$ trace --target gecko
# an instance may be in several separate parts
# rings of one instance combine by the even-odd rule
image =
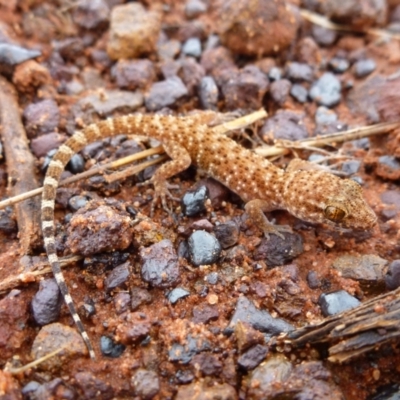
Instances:
[[[49,164],[44,181],[41,206],[41,220],[44,245],[54,277],[75,324],[87,347],[91,358],[95,359],[95,353],[88,335],[78,314],[62,273],[56,249],[54,215],[56,192],[61,174],[71,157],[92,142],[120,134],[143,135],[160,141],[171,160],[160,166],[149,181],[155,187],[152,208],[160,201],[164,209],[168,210],[167,199],[174,199],[168,188],[167,179],[188,168],[192,163],[196,166],[240,196],[245,203],[245,210],[253,223],[259,227],[266,235],[274,234],[284,238],[282,233],[288,231],[289,227],[270,224],[264,212],[280,209],[285,210],[298,218],[311,223],[323,223],[341,228],[364,230],[370,229],[376,224],[377,216],[364,199],[360,185],[351,179],[342,179],[330,173],[313,168],[299,168],[293,162],[284,170],[276,166],[264,158],[243,147],[211,126],[209,114],[201,114],[187,117],[141,114],[133,114],[111,118],[91,124],[76,132],[65,143],[61,145]]]

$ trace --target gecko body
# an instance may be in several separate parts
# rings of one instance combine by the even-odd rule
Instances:
[[[63,144],[50,162],[45,178],[42,199],[42,228],[45,247],[52,270],[61,292],[78,329],[87,345],[91,359],[96,357],[88,336],[73,303],[63,276],[56,251],[54,219],[55,198],[59,180],[65,166],[74,154],[78,152],[91,142],[123,133],[143,135],[160,140],[171,160],[160,167],[152,177],[151,182],[154,186],[154,203],[160,200],[166,209],[166,199],[170,196],[166,180],[176,174],[186,169],[192,163],[239,195],[246,203],[245,209],[253,221],[267,234],[276,234],[282,237],[281,232],[288,228],[271,225],[263,212],[279,209],[287,210],[295,216],[306,221],[320,223],[355,229],[370,229],[376,224],[376,216],[363,197],[361,187],[355,182],[348,179],[341,179],[329,173],[318,170],[297,170],[289,167],[285,170],[280,169],[265,159],[239,145],[234,141],[209,126],[207,119],[200,116],[182,117],[137,114],[118,117],[92,124],[77,132]]]

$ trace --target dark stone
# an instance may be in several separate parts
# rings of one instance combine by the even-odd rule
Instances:
[[[59,148],[62,143],[66,140],[66,136],[62,134],[55,132],[44,134],[31,140],[30,146],[34,155],[38,158],[46,156],[46,154],[52,150]]]
[[[74,154],[71,159],[68,163],[66,168],[74,174],[80,173],[84,171],[85,163],[84,159],[83,158],[80,154]]]
[[[25,128],[27,131],[28,137],[31,138],[41,135],[41,134],[53,132],[58,126],[60,117],[57,103],[52,99],[47,99],[34,103],[30,104],[24,109],[23,116],[25,120]]]
[[[136,395],[141,399],[146,400],[150,400],[154,398],[158,393],[160,389],[160,385],[159,378],[156,372],[144,369],[138,369],[134,374],[131,379],[131,385],[134,390]]]
[[[112,358],[117,358],[122,355],[125,349],[124,345],[119,343],[115,343],[112,339],[106,336],[102,336],[100,340],[100,348],[103,355]]]
[[[191,361],[195,354],[205,351],[210,350],[210,344],[208,341],[203,339],[201,341],[189,334],[186,339],[186,344],[182,345],[177,343],[174,343],[169,351],[169,357],[170,361],[175,362],[179,362],[183,364],[187,364]]]
[[[219,375],[222,369],[222,364],[220,360],[215,355],[207,353],[203,353],[199,354],[196,354],[190,363],[204,375],[206,376]]]
[[[251,370],[258,366],[265,358],[268,353],[268,347],[258,344],[249,349],[238,358],[238,365],[247,371]]]
[[[322,46],[331,46],[336,40],[338,36],[338,34],[335,30],[327,28],[324,27],[316,24],[312,24],[312,33],[313,37],[318,44]]]
[[[322,312],[325,317],[337,314],[359,306],[361,304],[359,300],[354,297],[344,290],[338,291],[326,294],[327,293],[322,293],[319,298],[319,303]]]
[[[318,278],[318,274],[314,271],[309,271],[309,273],[307,275],[307,280],[308,286],[312,289],[316,289],[320,287],[321,285],[320,279]]]
[[[125,262],[125,263],[121,265],[114,268],[104,280],[104,284],[106,292],[108,293],[117,288],[125,286],[126,283],[129,278],[130,274],[130,270],[131,266],[129,262]]]
[[[190,292],[182,288],[174,288],[173,290],[168,293],[167,297],[171,304],[174,304],[178,302],[178,300],[179,300],[190,295]]]
[[[188,242],[190,256],[192,263],[196,266],[213,264],[217,261],[220,255],[221,251],[221,246],[216,238],[207,232],[203,231],[196,231],[189,237]]]
[[[265,260],[267,264],[270,268],[286,264],[304,252],[303,243],[301,235],[294,233],[284,233],[284,239],[283,239],[276,235],[270,235],[269,239],[263,238],[260,245],[257,248],[254,254],[254,260]]]
[[[0,231],[4,232],[9,234],[17,232],[18,229],[17,224],[14,218],[10,217],[7,212],[1,211],[0,212]]]
[[[341,84],[338,78],[333,74],[329,72],[326,72],[313,84],[311,88],[309,93],[310,97],[320,105],[323,105],[327,107],[332,107],[336,105],[340,102],[341,98]]]
[[[217,308],[213,306],[205,305],[198,305],[200,306],[195,306],[193,309],[193,316],[192,321],[197,324],[201,323],[206,324],[211,321],[216,321],[219,317],[219,312]]]
[[[129,293],[124,292],[120,292],[115,295],[114,300],[114,305],[116,313],[119,315],[131,309],[131,297]]]
[[[240,296],[238,300],[235,309],[235,311],[228,326],[224,331],[225,334],[229,334],[233,333],[236,323],[240,321],[247,323],[257,330],[273,335],[277,335],[282,332],[288,332],[294,330],[293,326],[282,319],[278,318],[273,318],[268,311],[259,309],[248,299],[244,296]]]
[[[394,260],[394,261],[390,263],[385,278],[386,287],[390,290],[392,290],[397,289],[400,285],[400,260]]]
[[[181,202],[182,211],[185,215],[190,217],[195,216],[201,213],[206,211],[205,202],[209,196],[208,188],[204,185],[202,185],[197,187],[186,192],[183,196]]]
[[[171,107],[176,106],[178,101],[189,94],[188,90],[180,78],[175,76],[159,82],[154,83],[145,97],[145,104],[148,111],[156,111],[161,109],[165,107]]]
[[[103,253],[94,255],[90,257],[85,257],[83,262],[83,266],[92,274],[100,275],[104,273],[106,269],[114,268],[117,266],[122,264],[127,261],[129,257],[129,253],[124,253],[116,251],[110,253]]]
[[[179,280],[179,274],[180,276],[178,258],[173,245],[172,245],[171,241],[165,239],[149,247],[141,249],[140,253],[142,260],[141,274],[144,281],[155,287],[167,288],[176,284]]]
[[[214,228],[215,235],[220,243],[223,249],[225,249],[234,246],[238,242],[239,236],[239,228],[237,224],[233,221],[229,221],[218,225]]]
[[[178,370],[175,375],[175,376],[177,380],[180,384],[187,384],[192,382],[194,378],[194,374],[189,370],[185,369],[187,370]]]
[[[133,311],[137,310],[142,304],[149,304],[152,300],[152,296],[148,290],[138,287],[133,287],[131,291],[131,296],[132,300],[131,303],[131,307]]]
[[[342,171],[349,175],[351,175],[356,174],[359,170],[361,165],[361,161],[359,160],[346,160],[342,165]]]
[[[59,288],[55,279],[48,279],[40,281],[40,285],[39,290],[35,295],[32,300],[31,305],[34,319],[37,324],[41,326],[46,325],[59,319],[60,312],[62,303],[62,297]]]

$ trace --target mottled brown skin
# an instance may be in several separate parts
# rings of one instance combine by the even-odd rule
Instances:
[[[283,237],[281,232],[290,228],[271,225],[263,212],[278,209],[286,210],[295,216],[309,222],[324,223],[350,229],[370,229],[377,223],[375,214],[362,197],[362,190],[356,182],[346,179],[341,179],[329,173],[312,168],[298,170],[290,164],[286,171],[278,168],[265,159],[242,147],[224,135],[217,133],[217,129],[209,126],[214,114],[202,113],[192,117],[181,117],[150,115],[130,115],[106,120],[89,126],[78,132],[62,145],[51,161],[44,182],[42,201],[42,227],[46,251],[56,280],[72,316],[88,348],[90,356],[94,358],[95,354],[89,339],[73,303],[61,271],[55,245],[54,212],[54,205],[58,183],[63,169],[72,156],[93,141],[123,133],[144,135],[160,140],[171,160],[160,167],[151,179],[155,192],[153,205],[161,200],[163,207],[167,210],[167,198],[171,196],[167,187],[167,179],[186,169],[192,163],[200,168],[238,194],[246,203],[246,210],[254,222],[267,234],[275,234]]]

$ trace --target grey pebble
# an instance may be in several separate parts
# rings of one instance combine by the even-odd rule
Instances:
[[[178,300],[179,300],[190,295],[190,292],[182,288],[178,288],[180,287],[176,288],[175,288],[168,293],[167,297],[171,304],[174,304],[178,302]]]
[[[349,61],[346,59],[345,58],[333,57],[329,62],[328,64],[331,69],[335,72],[338,73],[342,73],[348,70],[350,65]]]
[[[183,44],[182,49],[182,53],[186,55],[187,56],[189,56],[197,58],[201,56],[202,50],[201,42],[199,38],[193,37],[195,38],[190,38]]]
[[[389,264],[388,270],[385,276],[385,280],[386,286],[389,290],[393,290],[398,288],[399,286],[400,288],[400,260],[395,260]]]
[[[206,211],[205,202],[209,197],[209,192],[207,186],[203,185],[198,186],[193,189],[186,191],[181,200],[181,205],[182,211],[185,216],[192,217],[197,215]]]
[[[117,288],[125,285],[125,284],[129,278],[130,274],[130,270],[131,266],[128,261],[123,264],[114,268],[108,275],[104,280],[104,284],[106,292],[108,293]]]
[[[328,108],[324,106],[319,106],[316,111],[315,118],[315,120],[316,124],[320,125],[324,125],[336,122],[338,118],[336,113]]]
[[[353,296],[344,290],[340,290],[329,294],[322,293],[318,301],[322,312],[325,317],[337,314],[359,306],[361,302]]]
[[[100,340],[100,348],[103,355],[112,358],[117,358],[122,355],[126,347],[122,344],[114,342],[112,339],[106,336],[102,336]]]
[[[269,92],[271,97],[275,103],[279,105],[283,105],[287,99],[289,95],[291,88],[292,84],[291,83],[288,79],[281,79],[271,83]]]
[[[201,79],[198,89],[198,92],[200,103],[203,109],[210,110],[216,110],[218,102],[219,94],[219,90],[217,85],[213,77],[209,76],[206,76]]]
[[[312,81],[314,77],[314,73],[312,67],[309,65],[304,63],[294,62],[288,62],[285,68],[285,76],[290,80],[295,82],[299,81],[303,81],[312,82]]]
[[[55,321],[59,318],[62,302],[62,298],[60,293],[59,288],[55,279],[47,279],[40,282],[39,290],[32,299],[31,305],[34,321],[39,325],[43,326]]]
[[[320,105],[323,105],[327,107],[332,107],[336,105],[340,102],[341,96],[341,84],[337,77],[333,74],[329,72],[326,72],[313,84],[311,88],[309,93],[310,97]]]
[[[163,81],[154,83],[145,97],[145,103],[147,110],[152,111],[156,111],[162,108],[167,107],[175,106],[177,101],[188,95],[188,90],[182,81],[179,77],[175,76],[167,79]]]
[[[131,379],[131,385],[134,390],[136,395],[141,399],[146,400],[150,400],[154,398],[158,393],[160,389],[160,385],[159,378],[156,372],[150,370],[142,369],[143,368],[136,370]]]
[[[308,91],[303,85],[296,83],[292,85],[290,91],[291,96],[296,99],[299,103],[304,103],[307,101],[308,97]]]
[[[192,263],[196,266],[213,264],[218,260],[222,249],[220,244],[218,240],[214,236],[207,232],[203,231],[196,231],[190,236],[188,240],[189,252]]]
[[[357,61],[354,65],[354,73],[357,78],[361,78],[366,76],[373,72],[376,68],[376,64],[374,60],[372,59],[364,59]]]
[[[68,202],[68,206],[69,206],[71,210],[76,211],[85,206],[87,206],[86,205],[90,199],[89,198],[85,196],[78,195],[70,198]]]
[[[290,324],[282,319],[272,317],[270,313],[266,310],[257,308],[254,303],[244,296],[240,296],[235,307],[235,311],[227,327],[224,331],[225,334],[229,334],[233,333],[236,323],[239,321],[245,322],[251,325],[256,330],[273,335],[277,335],[282,332],[288,332],[294,330],[294,327]]]

